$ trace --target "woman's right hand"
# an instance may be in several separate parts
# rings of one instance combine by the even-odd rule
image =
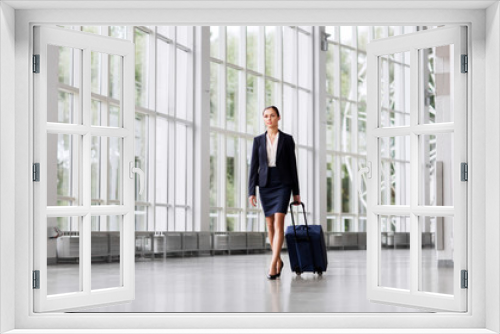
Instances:
[[[257,200],[255,195],[251,195],[250,197],[249,195],[249,200],[250,204],[254,206],[255,208],[257,205]]]

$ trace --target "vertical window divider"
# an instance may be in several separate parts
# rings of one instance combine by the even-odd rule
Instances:
[[[356,154],[359,152],[358,145],[358,81],[358,49],[357,26],[352,26],[353,43],[355,50],[351,52],[352,57],[351,60],[351,91],[353,92],[352,101],[356,101],[351,107],[351,152]],[[355,186],[359,181],[357,172],[358,168],[359,158],[353,156],[351,163],[353,173],[352,178],[351,197],[354,203],[352,203],[352,210],[355,214],[353,218],[353,227],[352,231],[357,232],[359,231],[359,195]]]
[[[341,71],[340,68],[341,64],[340,49],[340,26],[334,26],[335,34],[334,42],[336,42],[334,57],[334,80],[338,83],[334,87],[334,131],[336,138],[335,137],[334,149],[341,152],[341,114],[340,110],[341,106],[340,99],[340,88],[341,84],[340,75]],[[335,177],[334,178],[334,212],[338,213],[337,219],[338,225],[342,227],[342,218],[341,211],[342,213],[341,190],[341,157],[337,154],[334,158]],[[335,63],[335,57],[337,60]],[[343,228],[341,230],[343,233]]]
[[[150,65],[148,68],[149,73],[148,77],[149,81],[148,100],[148,109],[154,111],[147,116],[148,132],[148,149],[146,155],[148,162],[148,172],[146,175],[146,191],[147,197],[146,201],[152,205],[146,207],[148,220],[147,218],[148,231],[156,231],[157,229],[155,204],[156,204],[156,190],[154,186],[156,183],[156,163],[150,163],[156,159],[156,122],[157,100],[156,94],[157,80],[157,51],[157,27],[153,26],[149,35],[149,61]]]
[[[314,118],[313,135],[314,133],[313,141],[315,149],[314,154],[314,174],[315,178],[313,188],[312,199],[314,204],[311,208],[315,212],[314,217],[314,221],[320,222],[324,231],[328,231],[327,216],[327,187],[325,182],[326,178],[326,105],[326,87],[324,83],[326,82],[326,51],[321,51],[321,44],[325,29],[324,25],[319,27],[313,27],[312,52],[312,67],[313,79],[312,83],[313,95],[313,110]]]
[[[218,137],[222,138],[220,140],[219,160],[220,171],[219,178],[219,185],[222,190],[220,193],[220,197],[222,206],[222,211],[218,221],[219,227],[218,225],[217,231],[227,231],[227,197],[226,190],[227,184],[226,180],[227,176],[227,138],[225,134]],[[221,85],[220,96],[223,97],[222,102],[220,105],[220,124],[221,128],[226,129],[227,127],[227,115],[226,117],[227,109],[227,27],[223,26],[220,30],[221,59],[223,60],[222,72],[221,81],[220,79]]]
[[[104,139],[99,137],[100,153],[100,172],[99,174],[100,178],[99,182],[100,186],[100,198],[105,200],[104,204],[108,205],[108,179],[109,151],[108,138]],[[102,54],[101,73],[98,74],[102,84],[101,89],[101,95],[109,96],[109,88],[110,70],[109,61],[110,55]],[[109,126],[109,99],[104,103],[100,102],[100,126]],[[110,228],[108,217],[104,215],[99,217],[99,226],[98,230],[102,230],[102,225],[103,221],[106,222],[106,229],[108,232]],[[107,27],[101,27],[101,35],[109,36],[109,28]],[[106,74],[104,78],[102,72]]]
[[[240,107],[238,108],[240,113],[239,131],[243,134],[247,133],[247,79],[247,29],[245,25],[240,28],[240,41],[241,39],[240,48],[240,64],[243,68],[240,74],[240,83],[239,87],[240,93]],[[246,136],[242,136],[239,140],[240,149],[239,164],[241,177],[239,183],[241,184],[239,194],[240,194],[242,211],[238,214],[240,215],[239,223],[236,228],[237,231],[244,231],[246,224],[248,212],[247,190],[245,186],[247,183],[248,178],[247,169],[247,141]]]
[[[257,60],[258,66],[257,71],[263,75],[256,77],[256,79],[258,82],[258,88],[257,92],[258,96],[258,100],[257,105],[258,105],[257,116],[258,121],[259,135],[265,131],[265,126],[262,121],[262,110],[266,107],[265,98],[265,53],[266,49],[265,40],[265,26],[259,26],[258,45],[258,51]],[[263,213],[259,213],[258,216],[259,231],[266,231],[266,226],[265,217]],[[260,206],[260,194],[256,191],[257,203],[258,201],[257,208],[261,207]]]

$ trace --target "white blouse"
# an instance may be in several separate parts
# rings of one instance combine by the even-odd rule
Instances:
[[[268,134],[266,134],[267,145],[266,146],[268,162],[268,167],[276,167],[276,158],[279,135],[279,131],[275,138],[273,143],[272,144]]]

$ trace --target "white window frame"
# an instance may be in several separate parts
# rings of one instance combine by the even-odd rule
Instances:
[[[21,87],[15,95],[16,120],[9,123],[16,126],[16,226],[12,228],[2,226],[2,230],[15,231],[15,254],[1,252],[2,264],[11,269],[16,280],[15,294],[8,292],[9,301],[15,305],[15,323],[10,322],[10,328],[60,328],[67,333],[69,328],[136,328],[139,322],[150,328],[161,328],[167,325],[171,328],[192,328],[196,326],[204,328],[255,328],[257,323],[271,328],[285,324],[293,328],[332,328],[351,328],[353,323],[369,328],[398,328],[397,332],[408,332],[405,328],[438,328],[466,328],[468,333],[489,333],[483,328],[497,328],[496,313],[487,315],[486,306],[498,311],[499,301],[495,296],[487,297],[484,286],[493,289],[498,280],[493,271],[493,278],[485,278],[485,251],[498,251],[498,236],[490,235],[488,245],[484,245],[486,232],[498,232],[498,227],[494,227],[484,219],[484,174],[481,168],[474,169],[476,156],[478,167],[485,159],[482,144],[484,140],[484,115],[494,116],[493,112],[484,111],[485,105],[498,106],[492,97],[498,94],[489,90],[485,101],[485,74],[481,69],[484,64],[484,37],[499,36],[484,30],[484,22],[494,23],[495,28],[499,26],[498,12],[496,8],[488,9],[488,18],[484,9],[443,9],[400,10],[384,8],[382,4],[377,3],[377,15],[373,15],[373,9],[352,11],[338,8],[328,9],[287,9],[291,15],[262,15],[262,11],[247,11],[219,10],[216,16],[209,16],[206,9],[179,10],[173,9],[142,11],[117,9],[108,13],[110,22],[130,24],[141,22],[197,24],[203,23],[208,24],[239,22],[246,24],[257,22],[264,25],[272,19],[273,23],[290,24],[299,21],[311,22],[313,16],[316,25],[355,24],[376,25],[379,21],[392,25],[402,22],[409,25],[429,25],[435,22],[446,24],[466,23],[469,28],[469,55],[479,55],[469,63],[469,70],[477,69],[479,75],[469,76],[468,82],[470,89],[468,93],[469,114],[468,131],[474,133],[469,143],[469,150],[472,154],[469,177],[470,181],[476,180],[469,189],[469,219],[475,223],[474,234],[469,226],[468,233],[473,237],[468,240],[469,253],[469,270],[474,274],[469,277],[469,312],[462,314],[447,313],[425,314],[387,314],[383,315],[363,314],[282,314],[270,316],[255,314],[250,316],[217,314],[209,317],[204,315],[164,314],[134,314],[112,315],[64,314],[36,315],[32,313],[30,281],[32,262],[32,212],[25,209],[32,205],[30,198],[32,191],[31,181],[25,176],[30,174],[32,149],[29,144],[33,126],[31,118],[32,108],[26,95],[32,96],[30,69],[31,57],[31,27],[35,23],[71,22],[75,24],[81,23],[98,22],[102,16],[99,10],[42,11],[37,9],[17,12],[15,26],[12,22],[12,11],[3,3],[2,10],[8,13],[7,22],[2,22],[16,31],[16,86]],[[487,47],[498,47],[500,43],[496,40],[487,39]],[[486,64],[497,63],[497,58],[487,53]],[[499,83],[497,78],[491,78],[487,81],[498,89]],[[480,118],[472,124],[471,113]],[[486,145],[491,149],[495,148],[496,142]],[[1,308],[2,315],[13,314]],[[498,263],[491,263],[493,269],[499,267]],[[11,156],[12,150],[1,153]],[[494,151],[493,156],[498,158],[498,153]],[[2,25],[2,35],[6,31]],[[2,287],[2,293],[6,292],[6,288]]]

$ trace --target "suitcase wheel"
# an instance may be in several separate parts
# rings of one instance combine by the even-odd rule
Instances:
[[[296,272],[295,270],[296,275],[300,276],[302,272],[297,270]]]
[[[321,276],[323,275],[323,272],[322,271],[318,271],[318,275]]]

